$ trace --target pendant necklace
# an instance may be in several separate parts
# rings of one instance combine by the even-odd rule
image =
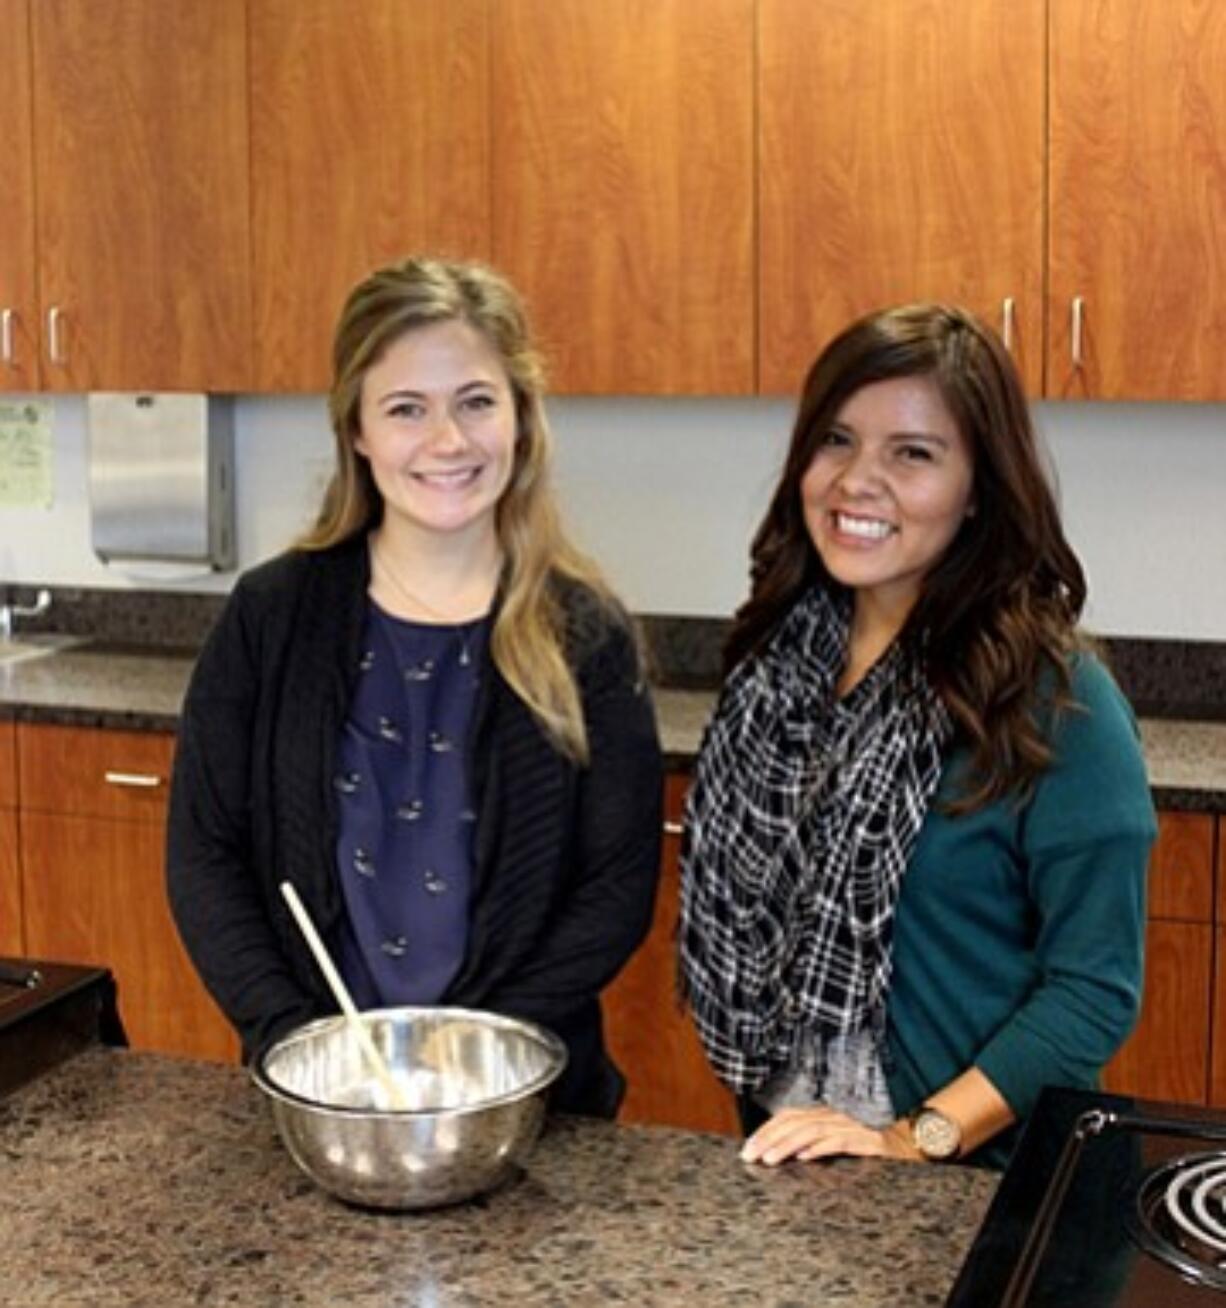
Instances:
[[[394,572],[380,550],[372,548],[371,552],[372,560],[403,598],[407,599],[413,606],[428,615],[440,625],[451,628],[455,633],[460,643],[459,666],[468,667],[472,662],[471,650],[469,640],[471,633],[467,628],[472,626],[481,619],[466,623],[457,623],[427,603],[407,587]]]

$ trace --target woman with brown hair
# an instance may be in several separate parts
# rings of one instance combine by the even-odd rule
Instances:
[[[553,1101],[565,1110],[612,1116],[625,1084],[603,1048],[598,997],[649,928],[659,853],[661,766],[654,717],[629,619],[595,570],[565,539],[554,506],[541,368],[518,296],[504,280],[484,266],[419,258],[377,271],[351,291],[336,329],[330,408],[337,464],[314,528],[290,551],[241,577],[196,666],[182,717],[168,825],[168,879],[173,911],[192,959],[250,1054],[333,1003],[276,890],[288,877],[326,938],[359,1008],[438,1003],[483,1008],[547,1024],[567,1042],[570,1059]]]
[[[1009,356],[993,333],[960,309],[916,304],[857,321],[828,346],[808,373],[783,474],[752,547],[751,591],[727,642],[725,685],[701,751],[687,809],[680,950],[684,989],[714,1071],[737,1093],[748,1138],[742,1156],[768,1164],[844,1153],[1001,1163],[1043,1084],[1090,1085],[1136,1021],[1141,987],[1146,862],[1156,826],[1134,722],[1125,700],[1077,630],[1087,587],[1043,472],[1024,394]]]

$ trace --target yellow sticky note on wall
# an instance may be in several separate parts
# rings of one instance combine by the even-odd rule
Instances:
[[[0,507],[51,508],[53,501],[52,403],[45,401],[20,400],[0,403]]]

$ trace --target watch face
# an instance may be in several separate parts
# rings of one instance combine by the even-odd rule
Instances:
[[[925,1108],[914,1118],[913,1135],[917,1147],[928,1159],[943,1160],[953,1157],[958,1151],[961,1139],[960,1129],[954,1121],[936,1109]]]

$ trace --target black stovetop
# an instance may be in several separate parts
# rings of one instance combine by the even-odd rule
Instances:
[[[107,969],[39,960],[0,958],[0,1098],[92,1043],[125,1044],[117,1012],[114,981]]]
[[[947,1308],[1126,1308],[1137,1305],[1184,1308],[1191,1305],[1226,1304],[1226,1289],[1198,1278],[1226,1278],[1213,1262],[1226,1256],[1182,1235],[1178,1219],[1171,1221],[1163,1195],[1177,1159],[1187,1159],[1226,1178],[1226,1113],[1094,1092],[1048,1089],[1042,1094],[947,1302]],[[1206,1186],[1210,1219],[1226,1221],[1226,1182]],[[1199,1258],[1163,1237],[1172,1230],[1199,1252]]]

